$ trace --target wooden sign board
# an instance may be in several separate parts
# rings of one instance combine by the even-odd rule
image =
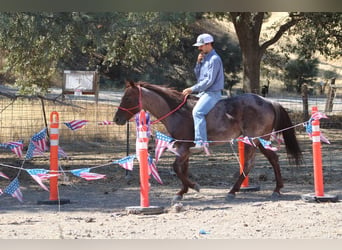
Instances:
[[[96,71],[72,71],[66,70],[65,72],[64,70],[63,83],[63,94],[73,94],[77,95],[90,94],[97,95],[98,90],[98,86],[97,75]]]

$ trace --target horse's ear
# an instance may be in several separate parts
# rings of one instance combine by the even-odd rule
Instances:
[[[134,87],[135,85],[134,81],[129,79],[127,79],[126,78],[125,83],[126,88],[130,87]]]

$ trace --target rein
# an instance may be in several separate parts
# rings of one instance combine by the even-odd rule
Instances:
[[[172,110],[168,113],[156,120],[150,123],[153,124],[154,124],[164,119],[172,114],[178,110],[183,106],[187,99],[188,95],[189,94],[185,95],[183,100],[182,103],[181,103],[173,110]]]
[[[141,87],[142,86],[138,85],[139,93],[139,103],[138,105],[131,108],[124,108],[119,106],[118,108],[129,113],[129,114],[133,115],[135,114],[130,111],[133,110],[137,108],[139,108],[139,111],[142,110],[142,94]],[[166,118],[181,108],[185,103],[187,99],[188,95],[185,95],[183,101],[174,109],[169,112],[158,119],[150,123],[153,124],[154,124],[161,121],[162,120]]]

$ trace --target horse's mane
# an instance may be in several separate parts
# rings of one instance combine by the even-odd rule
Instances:
[[[180,92],[178,91],[174,88],[167,85],[157,85],[145,82],[138,81],[140,82],[136,83],[143,87],[157,93],[169,104],[170,108],[174,108],[178,106],[179,104],[183,102],[184,98],[184,95]]]

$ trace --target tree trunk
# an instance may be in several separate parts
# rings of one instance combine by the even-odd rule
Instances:
[[[267,48],[278,41],[284,33],[301,20],[302,17],[297,15],[292,15],[290,20],[284,24],[280,26],[275,35],[269,40],[260,45],[259,40],[263,21],[265,13],[263,12],[230,12],[230,14],[239,42],[242,53],[243,67],[243,86],[244,92],[260,93],[260,65],[262,57]]]
[[[248,56],[243,56],[243,88],[244,92],[250,93],[254,93],[259,94],[260,92],[260,68],[261,60],[260,58],[255,51],[251,51]]]
[[[260,94],[260,69],[261,57],[265,49],[260,47],[259,42],[260,33],[264,15],[263,12],[254,13],[248,12],[237,13],[233,12],[231,14],[236,33],[239,40],[240,47],[242,52],[243,74],[243,88],[244,92]]]

